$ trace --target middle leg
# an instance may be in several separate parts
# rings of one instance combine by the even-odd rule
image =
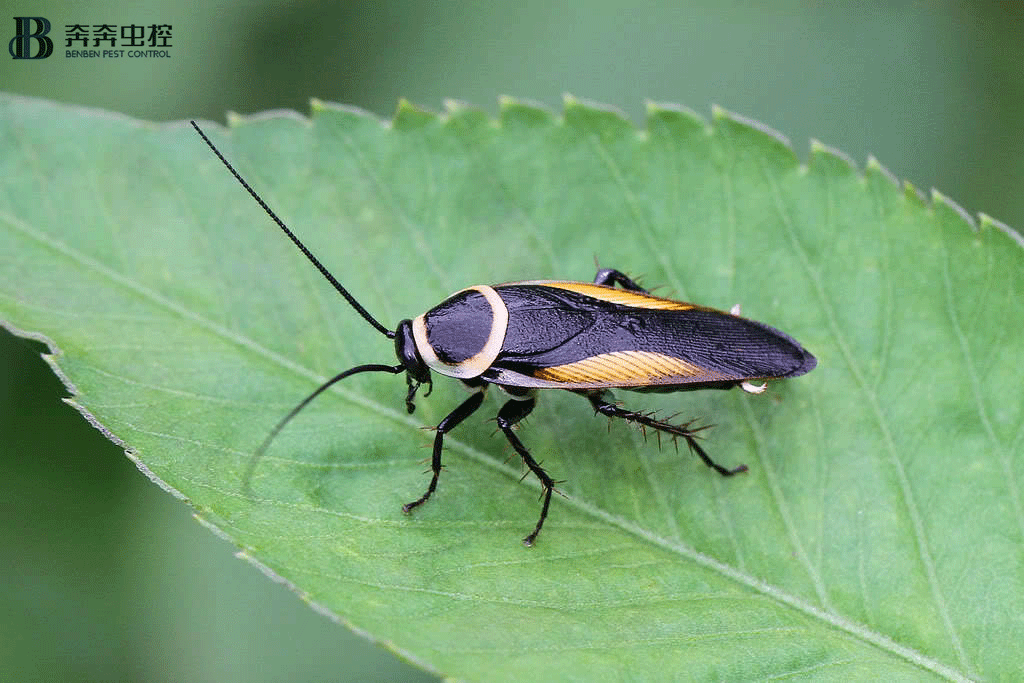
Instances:
[[[532,546],[542,527],[546,518],[555,482],[535,460],[527,449],[513,431],[514,425],[524,419],[535,408],[536,400],[532,397],[525,399],[513,399],[504,404],[497,415],[497,423],[509,442],[529,469],[534,473],[541,482],[543,501],[542,510],[538,521],[533,531],[523,539],[524,546]]]

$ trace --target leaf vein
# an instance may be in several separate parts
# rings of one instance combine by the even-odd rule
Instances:
[[[368,160],[350,134],[341,134],[341,138],[350,151],[357,162],[376,189],[378,194],[389,208],[392,214],[401,222],[412,242],[423,257],[430,269],[441,285],[447,292],[453,292],[454,288],[447,275],[445,270],[439,266],[425,237],[422,226],[413,221],[406,211],[401,208],[393,193],[380,176],[375,173]]]

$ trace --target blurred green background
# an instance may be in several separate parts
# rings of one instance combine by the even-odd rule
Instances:
[[[62,40],[64,23],[172,24],[171,59],[72,60],[64,57],[62,41],[47,61],[4,61],[0,89],[120,112],[156,122],[194,117],[223,121],[226,113],[289,107],[306,113],[310,96],[350,104],[387,118],[400,96],[436,110],[446,98],[461,99],[496,114],[499,94],[528,98],[559,110],[563,92],[617,106],[642,126],[644,98],[685,104],[707,116],[712,102],[765,123],[786,134],[805,158],[811,136],[848,153],[862,168],[868,153],[921,189],[936,187],[972,212],[983,211],[1019,229],[1024,228],[1024,5],[1019,3],[913,2],[847,4],[707,1],[695,2],[584,3],[519,1],[460,6],[436,2],[220,2],[193,9],[180,2],[23,2],[0,18],[6,43],[14,34],[13,15],[47,16]],[[0,331],[0,535],[5,561],[0,563],[0,671],[6,680],[211,681],[258,680],[432,680],[371,643],[331,623],[232,554],[233,548],[192,520],[189,509],[148,482],[119,451],[59,400],[65,391],[38,356],[41,347]]]

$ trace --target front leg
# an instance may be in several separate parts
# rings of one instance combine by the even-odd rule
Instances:
[[[706,453],[696,440],[697,432],[704,428],[690,429],[690,423],[675,425],[664,421],[656,420],[652,415],[628,410],[604,400],[604,391],[585,394],[596,412],[611,418],[619,418],[669,434],[674,437],[681,437],[685,439],[691,451],[696,453],[708,467],[712,468],[722,476],[731,476],[741,472],[747,471],[747,466],[742,464],[732,469],[725,468],[712,460]]]
[[[476,411],[482,403],[485,395],[485,385],[480,385],[475,392],[440,422],[437,427],[433,446],[432,465],[432,477],[427,490],[420,498],[403,506],[402,510],[407,514],[420,505],[427,501],[436,489],[438,480],[442,467],[442,452],[444,435]]]
[[[644,293],[649,292],[620,271],[613,269],[599,269],[594,280],[594,284],[614,287],[617,284],[624,289]]]

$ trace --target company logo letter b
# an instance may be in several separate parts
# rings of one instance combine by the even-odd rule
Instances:
[[[16,24],[16,35],[9,43],[9,51],[14,59],[43,59],[49,57],[53,51],[53,42],[47,35],[51,29],[51,24],[47,19],[40,17],[14,17]],[[33,38],[39,41],[39,49],[37,54],[31,55]],[[35,22],[35,31],[32,33],[32,22]]]

